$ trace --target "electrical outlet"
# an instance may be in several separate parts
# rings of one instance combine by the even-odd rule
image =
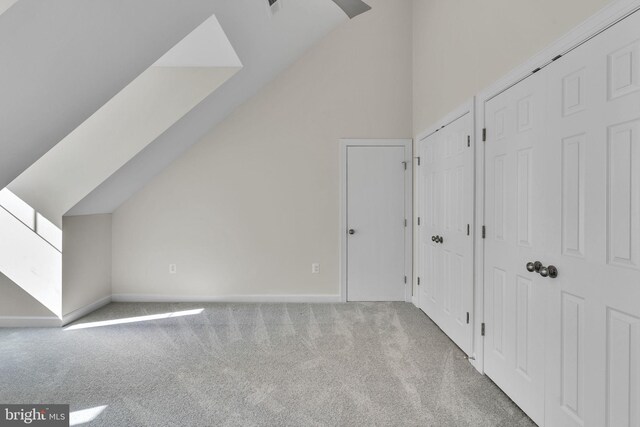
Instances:
[[[177,272],[177,268],[176,264],[170,264],[169,267],[169,273],[172,274],[176,274]]]
[[[312,274],[318,274],[320,271],[320,264],[318,263],[313,263],[312,266],[311,270]]]

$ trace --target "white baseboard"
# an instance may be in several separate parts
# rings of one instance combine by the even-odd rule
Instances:
[[[90,313],[108,304],[112,301],[112,297],[109,295],[94,302],[90,304],[75,310],[68,314],[63,315],[62,322],[62,327],[80,318],[85,316]]]
[[[34,327],[38,328],[51,327],[61,327],[62,323],[60,319],[54,316],[0,316],[0,328],[11,328]]]
[[[414,295],[412,298],[411,303],[412,301],[413,305],[419,308],[419,301],[418,297]]]
[[[216,296],[163,295],[153,294],[113,294],[111,298],[112,302],[215,302],[238,303],[335,303],[342,302],[340,295],[293,295],[289,294],[283,295],[238,295]]]

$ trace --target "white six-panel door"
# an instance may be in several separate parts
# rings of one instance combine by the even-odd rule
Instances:
[[[471,112],[466,114],[419,142],[420,169],[419,178],[419,197],[420,223],[419,227],[420,299],[421,309],[468,355],[472,354],[473,348],[472,308],[473,304],[473,235],[471,227],[473,222],[473,146],[471,142],[473,123]]]
[[[484,344],[485,371],[537,424],[549,426],[640,427],[640,13],[635,13],[530,77],[485,103],[485,213],[486,229],[484,273],[484,301],[486,332]],[[529,271],[527,264],[539,261],[539,271]],[[550,274],[551,265],[557,269],[557,278]]]
[[[529,78],[486,103],[485,118],[487,137],[485,148],[485,214],[486,228],[484,282],[485,324],[484,356],[485,372],[499,386],[539,425],[544,419],[544,327],[545,285],[538,275],[528,272],[525,267],[527,263],[540,258],[544,229],[547,224],[543,199],[546,190],[540,185],[543,175],[547,173],[544,135],[545,77],[540,73]]]
[[[557,279],[548,278],[547,325],[546,426],[640,427],[640,11],[630,17],[617,24],[548,67],[548,127],[551,146],[546,155],[546,171],[540,184],[545,188],[546,212],[548,219],[541,262],[555,265],[559,270]]]

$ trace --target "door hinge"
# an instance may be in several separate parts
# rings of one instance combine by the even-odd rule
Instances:
[[[481,336],[485,336],[485,323],[482,323],[481,326]]]
[[[467,144],[469,148],[470,146],[470,141],[471,143],[470,139],[470,135],[468,135],[467,138]]]
[[[407,170],[407,163],[408,162],[404,161],[402,163],[404,167],[404,170]]]
[[[469,237],[470,233],[470,224],[467,224],[467,234]]]
[[[466,323],[469,324],[470,322],[470,314],[468,311],[466,314]]]
[[[486,228],[483,224],[482,229],[482,238],[485,239],[486,237]]]
[[[417,277],[417,285],[420,286],[420,277]]]
[[[483,128],[482,133],[482,138],[483,142],[486,142],[487,134],[487,129],[485,128]]]
[[[404,227],[407,227],[407,219],[404,219]]]
[[[404,278],[404,282],[406,285],[407,281],[407,277],[405,274]]]
[[[421,221],[420,217],[417,217],[417,225],[419,226],[421,225]]]
[[[421,164],[421,157],[419,156],[416,157],[417,161],[417,165],[420,166]]]

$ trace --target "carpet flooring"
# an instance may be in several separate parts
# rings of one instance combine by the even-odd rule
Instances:
[[[0,329],[0,403],[68,403],[75,414],[71,425],[102,426],[481,426],[519,427],[536,425],[486,376],[478,374],[459,350],[428,317],[410,303],[293,304],[149,304],[113,303],[62,329]]]

